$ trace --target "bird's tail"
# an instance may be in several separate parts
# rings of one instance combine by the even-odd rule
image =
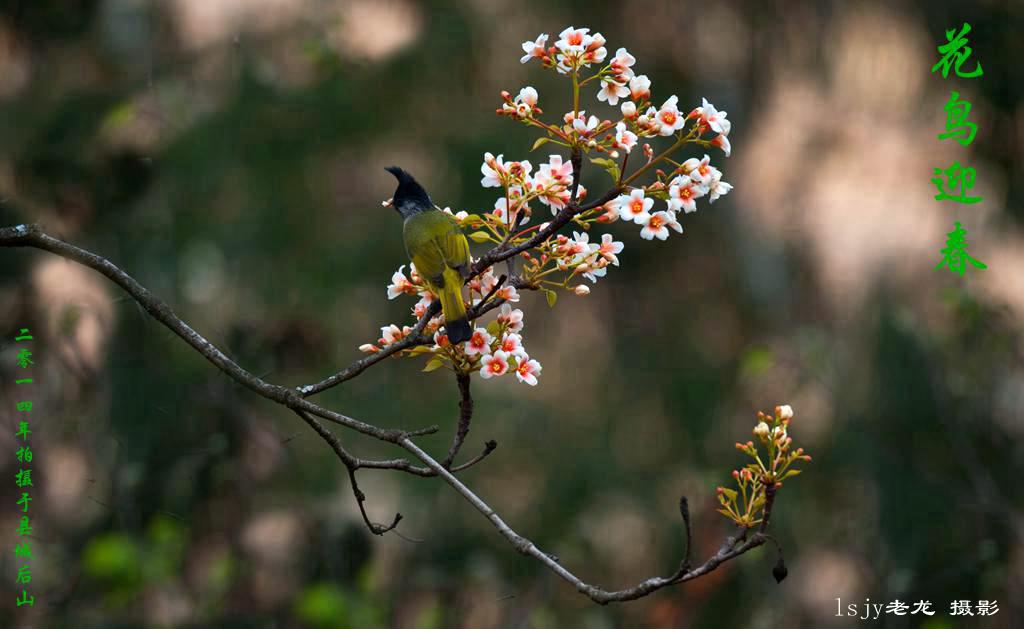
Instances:
[[[447,268],[444,272],[444,286],[439,295],[445,320],[445,328],[449,341],[453,344],[457,344],[467,340],[472,336],[472,330],[468,320],[464,302],[462,298],[461,289],[463,279],[456,269]]]

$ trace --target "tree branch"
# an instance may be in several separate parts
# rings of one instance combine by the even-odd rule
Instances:
[[[406,349],[410,349],[425,342],[422,332],[429,320],[438,314],[440,310],[440,303],[435,301],[419,319],[409,335],[375,353],[358,360],[345,369],[315,384],[298,387],[297,391],[305,398],[317,394],[353,378],[359,375],[365,370],[386,358]]]
[[[458,372],[456,376],[461,398],[459,405],[460,412],[457,430],[448,453],[441,465],[446,469],[450,469],[455,457],[458,453],[469,430],[473,412],[473,400],[470,393],[470,377],[468,373]]]
[[[716,553],[700,565],[689,570],[684,561],[679,570],[668,577],[653,577],[624,590],[609,591],[587,583],[563,566],[551,555],[540,550],[533,542],[517,533],[486,503],[456,477],[408,438],[402,438],[398,444],[404,448],[430,468],[487,518],[503,537],[520,553],[532,557],[595,602],[602,604],[635,600],[665,587],[693,579],[713,571],[720,565],[765,543],[767,537],[759,531],[747,539],[748,529],[741,529],[739,533],[728,537]]]
[[[317,420],[303,410],[295,410],[296,414],[309,425],[331,446],[347,469],[352,489],[365,524],[372,534],[381,535],[396,528],[403,516],[398,512],[390,525],[384,525],[372,522],[367,515],[364,504],[366,497],[358,485],[355,473],[362,465],[362,461],[348,452],[341,444],[339,439]]]
[[[432,434],[438,430],[436,426],[410,431],[380,428],[327,409],[308,401],[295,390],[268,383],[239,366],[216,347],[174,314],[170,307],[118,267],[102,257],[45,234],[37,224],[0,228],[0,247],[32,247],[45,250],[77,262],[102,273],[125,290],[152,316],[182,339],[229,377],[261,396],[283,405],[295,412],[327,442],[345,466],[364,521],[371,532],[380,535],[395,528],[402,517],[398,513],[390,525],[376,524],[369,519],[364,504],[366,498],[357,483],[355,473],[359,468],[392,469],[422,476],[439,476],[489,520],[492,524],[520,553],[532,557],[594,601],[603,604],[637,599],[665,587],[707,574],[723,563],[765,543],[769,538],[764,532],[768,524],[773,494],[769,495],[760,529],[748,537],[749,530],[743,529],[737,534],[729,536],[714,555],[693,569],[689,569],[690,527],[686,498],[679,502],[687,536],[687,550],[678,570],[668,577],[654,577],[627,589],[611,591],[588,584],[564,567],[551,555],[540,550],[533,542],[517,533],[487,504],[453,474],[480,462],[496,448],[496,442],[489,441],[480,455],[464,464],[448,469],[412,441],[413,436]],[[403,459],[373,461],[360,459],[347,451],[336,436],[315,417],[328,420],[381,440],[400,446],[426,466],[420,468]],[[465,404],[460,404],[460,428],[455,438],[462,441],[466,435],[472,407],[467,384],[464,390],[459,382]],[[336,375],[339,381],[353,377],[382,358],[352,366],[351,376]],[[476,306],[476,317],[498,306],[505,300],[496,299]],[[559,213],[563,224],[582,208],[568,206]],[[423,341],[422,325],[416,339],[410,342],[409,347]],[[497,255],[509,257],[516,251],[506,250]],[[418,324],[424,325],[430,316],[429,311]],[[519,278],[511,278],[514,286]]]
[[[38,225],[19,225],[14,227],[0,228],[0,247],[32,247],[48,251],[84,265],[101,273],[123,288],[154,318],[181,338],[209,361],[234,380],[259,395],[295,410],[303,410],[329,421],[340,424],[364,434],[395,444],[406,435],[406,431],[395,429],[384,429],[329,410],[303,399],[292,389],[268,383],[239,366],[220,350],[178,317],[169,306],[134,279],[107,259],[45,234]],[[427,431],[436,432],[437,427],[430,427]]]

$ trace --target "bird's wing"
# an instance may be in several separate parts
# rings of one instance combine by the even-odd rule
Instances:
[[[421,221],[420,229],[415,233],[426,235],[426,242],[407,243],[410,253],[415,250],[415,254],[410,256],[419,273],[440,288],[444,286],[443,274],[446,268],[456,269],[463,276],[468,273],[470,258],[468,241],[456,222],[449,216],[439,211],[413,216],[409,220]],[[421,223],[425,221],[430,221],[429,226]],[[411,235],[407,230],[407,237],[412,239]]]
[[[447,266],[457,270],[463,278],[467,275],[471,259],[468,241],[456,222],[443,214],[451,228],[438,236],[437,241],[438,246]]]

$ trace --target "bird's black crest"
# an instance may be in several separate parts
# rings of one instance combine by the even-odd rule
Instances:
[[[398,179],[398,186],[393,196],[393,205],[400,214],[405,217],[433,208],[433,203],[424,188],[407,172],[396,166],[392,166],[385,169]]]

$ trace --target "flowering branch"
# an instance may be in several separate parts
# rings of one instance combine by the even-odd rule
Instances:
[[[487,302],[473,297],[497,290],[493,266],[506,260],[510,285],[499,290],[501,299],[512,304],[519,300],[518,287],[542,292],[552,308],[562,289],[583,297],[592,291],[583,279],[595,283],[616,265],[624,245],[609,233],[602,234],[599,242],[591,242],[589,232],[596,223],[630,222],[639,225],[642,239],[667,241],[671,231],[684,232],[677,214],[696,211],[696,200],[707,195],[711,203],[732,189],[706,155],[675,162],[672,155],[687,144],[719,148],[729,156],[731,121],[707,100],[686,115],[678,109],[678,96],[670,96],[656,109],[652,103],[651,81],[633,70],[636,59],[622,47],[609,59],[603,35],[572,26],[561,32],[554,46],[547,46],[548,35],[523,43],[522,64],[537,59],[544,69],[553,69],[570,80],[571,109],[559,121],[543,121],[537,89],[527,85],[515,96],[502,90],[502,105],[495,112],[520,123],[531,132],[542,131],[531,151],[549,143],[569,149],[568,160],[555,153],[535,170],[530,160],[505,161],[502,154],[484,153],[481,186],[501,190],[492,210],[473,213],[446,209],[474,242],[493,245],[471,265],[467,278],[471,305]],[[432,336],[433,344],[406,340],[415,330],[393,324],[382,327],[378,342],[362,344],[360,350],[372,354],[424,356],[426,372],[444,368],[459,374],[478,372],[484,380],[513,372],[521,382],[536,386],[542,365],[524,350],[521,332],[522,310],[503,309],[497,323],[477,327],[471,341],[464,346],[448,343],[443,319],[435,313],[423,327],[423,314],[437,299],[412,264],[407,277],[404,264],[393,276],[386,292],[390,300],[406,294],[421,298],[411,311],[417,318],[418,337]],[[581,178],[584,156],[610,174],[613,184],[595,200],[589,201]],[[603,120],[581,109],[581,90],[590,84],[600,84],[596,99],[614,107],[623,99],[618,120]],[[644,161],[627,174],[628,157],[641,140],[653,140],[672,138],[669,146],[656,155],[651,142],[642,142]],[[533,216],[533,203],[549,207],[553,218],[537,226],[521,229]],[[514,331],[501,321],[515,315],[520,322]],[[653,211],[655,200],[665,201],[666,210]],[[558,233],[572,222],[572,238]],[[522,273],[515,273],[516,257],[522,257]],[[654,171],[654,181],[642,183]],[[659,168],[671,164],[671,173]]]
[[[494,510],[454,475],[486,458],[498,445],[489,440],[480,454],[459,466],[452,466],[469,432],[474,405],[470,390],[470,375],[477,371],[484,380],[512,372],[520,382],[536,387],[542,365],[528,354],[522,342],[523,311],[510,306],[520,299],[519,290],[541,291],[553,308],[561,288],[582,297],[591,291],[584,278],[594,284],[618,263],[624,245],[608,233],[592,244],[588,232],[597,223],[634,222],[644,240],[668,240],[670,229],[683,233],[676,214],[696,211],[696,200],[707,195],[712,202],[732,189],[706,155],[677,162],[671,156],[686,144],[720,148],[728,157],[730,121],[707,100],[684,117],[672,95],[657,109],[651,103],[650,80],[632,71],[635,60],[623,47],[603,66],[607,53],[602,35],[571,27],[563,31],[555,45],[546,49],[547,34],[524,44],[524,64],[532,59],[571,78],[572,110],[563,116],[564,125],[539,121],[538,93],[525,86],[515,98],[505,91],[499,113],[546,133],[533,144],[535,149],[549,142],[569,149],[569,162],[554,154],[534,172],[529,161],[508,161],[486,152],[481,170],[481,186],[499,188],[504,194],[489,213],[449,212],[473,241],[494,245],[471,265],[466,281],[469,295],[468,318],[474,322],[493,310],[499,311],[495,320],[477,326],[466,342],[452,345],[443,329],[440,304],[414,266],[399,267],[386,291],[391,299],[406,293],[421,298],[411,310],[416,319],[414,326],[383,325],[380,340],[359,347],[369,355],[317,383],[292,389],[271,384],[243,369],[174,314],[168,306],[109,260],[47,235],[37,225],[0,228],[0,246],[41,248],[93,268],[117,283],[153,316],[234,380],[258,394],[291,409],[329,445],[345,467],[365,525],[376,536],[394,530],[403,517],[397,512],[389,525],[372,522],[355,473],[361,469],[388,469],[425,477],[439,476],[483,514],[519,552],[532,557],[594,601],[602,604],[636,599],[662,588],[707,574],[723,563],[771,540],[779,549],[779,559],[773,573],[778,581],[786,576],[780,546],[765,532],[782,480],[798,473],[791,464],[810,460],[785,432],[793,413],[788,406],[777,407],[771,427],[762,413],[753,432],[768,449],[765,464],[752,441],[736,446],[757,461],[733,473],[739,490],[718,487],[720,511],[740,527],[711,558],[691,569],[691,525],[686,497],[679,500],[687,547],[677,571],[666,577],[653,577],[625,590],[607,590],[588,584],[508,526]],[[377,427],[315,404],[307,398],[355,377],[389,356],[426,356],[425,372],[446,369],[454,372],[460,395],[458,426],[447,454],[440,462],[420,448],[412,438],[438,432],[436,425],[413,431]],[[321,418],[400,447],[424,465],[415,465],[407,459],[366,460],[349,453]],[[583,202],[588,193],[581,182],[584,154],[608,155],[589,159],[609,173],[614,184],[594,201]],[[619,121],[600,120],[580,109],[581,88],[599,82],[598,100],[613,106],[624,98]],[[670,146],[657,155],[649,142],[642,145],[644,161],[627,176],[628,157],[640,138],[675,137]],[[524,229],[532,214],[531,201],[549,207],[552,219]],[[509,274],[495,277],[494,264],[507,261]],[[558,233],[570,223],[581,229],[570,237]],[[651,212],[656,199],[666,202],[666,210]],[[637,182],[654,170],[654,181],[642,186]],[[523,260],[521,273],[516,273],[516,256]],[[657,166],[671,164],[668,174]],[[584,75],[596,63],[596,72]]]

